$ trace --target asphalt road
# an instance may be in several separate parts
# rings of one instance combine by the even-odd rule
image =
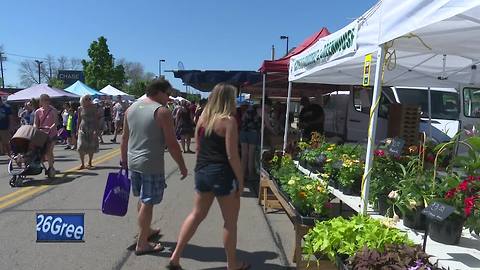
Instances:
[[[188,177],[182,182],[176,166],[168,154],[166,154],[166,164],[167,188],[163,202],[154,209],[154,227],[162,228],[162,236],[159,240],[167,246],[166,250],[160,254],[138,257],[133,254],[132,249],[137,231],[136,220],[136,199],[130,196],[129,210],[125,217],[115,217],[102,214],[100,207],[106,180],[108,173],[118,169],[119,157],[119,144],[101,145],[101,151],[95,157],[95,169],[80,171],[75,169],[79,164],[78,152],[64,149],[57,145],[55,152],[57,157],[56,168],[60,171],[55,181],[48,183],[42,175],[36,176],[22,188],[11,188],[8,183],[9,177],[6,168],[7,159],[0,156],[0,237],[0,269],[165,269],[171,252],[174,247],[180,225],[191,209],[193,200],[193,176],[191,170]],[[273,220],[280,223],[280,230],[272,228],[271,220],[267,219],[258,205],[255,194],[247,190],[243,196],[239,224],[239,238],[238,242],[239,258],[252,264],[252,269],[263,269],[267,270],[288,269],[289,264],[282,247],[286,243],[290,243],[290,238],[286,241],[279,236],[292,229],[284,217],[273,216]],[[182,264],[185,269],[225,269],[225,256],[221,237],[222,223],[219,207],[215,203],[206,219],[187,248]],[[36,221],[35,216],[36,212],[85,213],[85,243],[36,243]],[[194,155],[184,155],[189,168],[194,169]]]

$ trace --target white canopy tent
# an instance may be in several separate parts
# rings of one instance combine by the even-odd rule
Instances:
[[[170,99],[174,101],[179,101],[177,102],[185,101],[189,102],[188,100],[180,96],[175,97],[171,96],[169,96]],[[145,94],[138,99],[140,100],[146,98],[146,94]]]
[[[480,0],[384,0],[379,2],[362,16],[344,28],[320,40],[314,45],[300,54],[291,58],[289,76],[290,82],[288,96],[290,97],[292,83],[322,83],[352,85],[361,85],[363,81],[364,57],[373,53],[371,69],[375,68],[373,98],[374,104],[371,108],[366,162],[362,195],[362,212],[366,212],[369,193],[369,174],[372,166],[375,135],[378,111],[377,102],[380,97],[382,85],[422,86],[435,87],[457,87],[461,84],[480,84],[480,75],[476,65],[480,63]],[[288,123],[288,110],[286,118]]]
[[[127,100],[132,100],[136,99],[132,96],[110,85],[108,85],[99,91],[107,95],[116,96],[123,96],[121,97]]]

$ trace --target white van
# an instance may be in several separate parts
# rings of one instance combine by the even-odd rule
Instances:
[[[393,103],[421,106],[421,116],[420,131],[424,131],[428,134],[432,133],[432,138],[439,142],[449,141],[460,129],[469,129],[473,126],[478,124],[480,119],[480,88],[462,87],[460,96],[456,89],[450,88],[431,88],[431,109],[432,127],[429,126],[428,107],[428,89],[424,87],[384,87],[379,105],[379,113],[376,139],[380,140],[387,137],[389,105]],[[372,90],[359,87],[351,87],[349,91],[338,91],[330,93],[324,96],[325,123],[324,128],[327,136],[337,136],[348,142],[366,142],[368,130],[370,107],[372,103]]]

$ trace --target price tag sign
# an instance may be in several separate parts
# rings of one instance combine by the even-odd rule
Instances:
[[[364,65],[363,75],[362,86],[364,86],[365,87],[370,85],[370,78],[371,68],[372,56],[373,55],[369,54],[365,56]]]
[[[397,157],[401,156],[405,142],[402,138],[394,138],[388,147],[388,149],[387,149],[390,154]]]
[[[435,220],[440,222],[444,220],[450,216],[455,210],[455,208],[449,205],[444,204],[439,202],[433,202],[426,208],[422,211],[422,214],[426,216],[427,218]]]

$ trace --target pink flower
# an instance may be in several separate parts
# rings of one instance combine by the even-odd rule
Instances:
[[[374,153],[374,155],[380,157],[384,157],[385,155],[385,154],[384,150],[378,149],[380,150],[375,150]]]
[[[466,198],[464,201],[464,206],[465,204],[464,210],[466,217],[469,217],[471,214],[473,208],[475,204],[475,201],[476,197],[474,196],[473,196]]]
[[[454,188],[452,189],[451,189],[446,193],[445,197],[446,199],[450,199],[454,197],[456,193],[456,189]]]
[[[468,176],[468,178],[466,180],[470,182],[471,182],[475,181],[475,177],[473,176]]]
[[[468,186],[469,182],[468,180],[464,180],[461,184],[458,185],[458,189],[462,191],[466,191],[468,190]]]
[[[326,207],[324,208],[331,209],[333,208],[333,204],[327,201],[328,202],[325,202],[324,206]]]

